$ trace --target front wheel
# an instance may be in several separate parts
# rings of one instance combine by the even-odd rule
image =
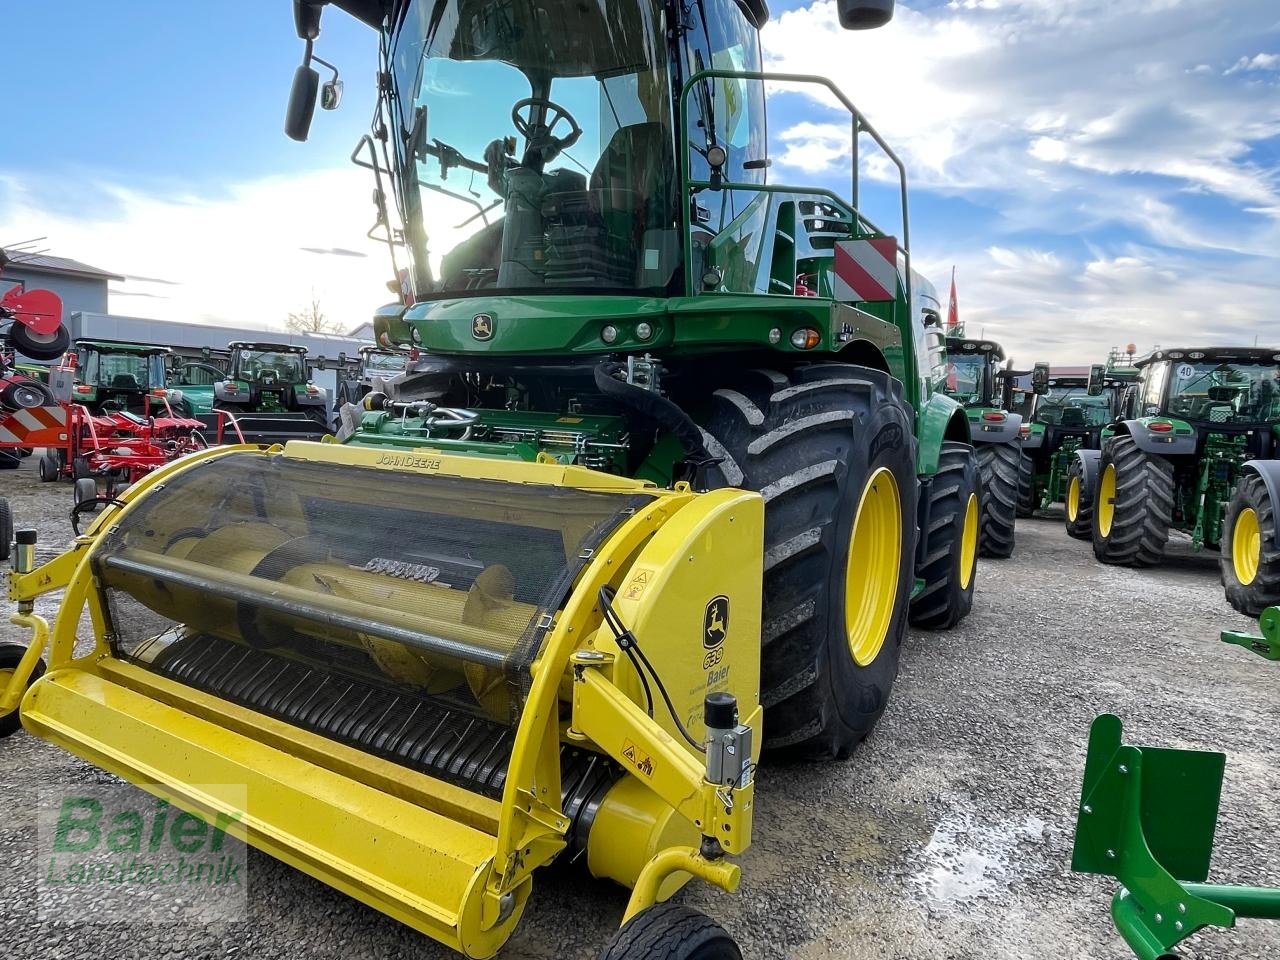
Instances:
[[[680,904],[662,903],[643,910],[626,923],[609,941],[600,955],[599,960],[741,960],[742,954],[731,936],[715,921],[698,911]]]
[[[979,556],[1000,559],[1010,557],[1014,550],[1021,452],[1017,441],[983,444],[975,447],[982,488],[982,512],[980,528]]]
[[[949,629],[971,612],[975,581],[981,509],[980,479],[974,450],[968,443],[944,442],[941,448],[938,469],[928,487],[929,504],[926,555],[916,570],[916,576],[924,581],[924,589],[911,601],[910,622],[915,626],[927,629]]]
[[[770,371],[752,371],[711,395],[703,442],[721,462],[710,474],[718,484],[759,491],[765,500],[765,541],[760,701],[765,709],[763,747],[777,756],[843,758],[871,732],[886,706],[896,674],[914,573],[917,491],[912,415],[899,383],[880,371],[840,363],[800,367],[789,375]]]
[[[1082,464],[1078,458],[1074,457],[1068,466],[1064,499],[1064,516],[1066,531],[1072,538],[1080,540],[1090,540],[1092,536],[1092,527],[1094,504],[1091,492],[1086,489]]]
[[[22,644],[0,644],[0,693],[6,689],[27,649]],[[0,738],[8,737],[20,728],[20,709],[16,708],[0,717]],[[41,660],[36,663],[27,685],[28,687],[42,676],[46,670],[45,662]]]
[[[1227,599],[1236,610],[1251,617],[1258,617],[1267,606],[1280,605],[1280,549],[1276,542],[1276,507],[1264,482],[1256,473],[1249,473],[1239,482],[1228,504],[1222,532],[1220,563]]]
[[[1142,451],[1130,436],[1118,436],[1105,443],[1098,467],[1099,473],[1095,484],[1093,519],[1091,530],[1095,558],[1104,563],[1143,567],[1161,563],[1172,522],[1175,485],[1172,464],[1162,457]]]

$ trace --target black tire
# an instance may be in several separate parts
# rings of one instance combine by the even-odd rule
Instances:
[[[14,539],[12,512],[8,499],[0,498],[0,562],[9,560]]]
[[[19,450],[15,448],[9,448],[7,449],[0,449],[0,470],[16,469],[20,466],[21,460],[21,456]]]
[[[1019,462],[1022,455],[1018,442],[980,444],[975,449],[981,480],[983,510],[981,523],[979,552],[981,557],[1001,559],[1010,557],[1014,551],[1019,479]]]
[[[1023,452],[1019,461],[1018,498],[1016,515],[1018,519],[1031,518],[1039,505],[1036,494],[1035,473],[1035,466],[1033,458]]]
[[[92,477],[92,472],[85,457],[75,457],[72,462],[72,476],[74,480],[79,480]]]
[[[981,505],[981,483],[974,450],[969,444],[944,442],[941,449],[938,469],[928,487],[929,503],[928,553],[916,571],[916,576],[924,580],[924,590],[911,601],[910,620],[912,625],[926,629],[947,629],[957,624],[971,611],[976,575],[976,548],[966,557],[962,549],[966,524],[971,521],[976,528],[980,525]],[[971,497],[974,511],[971,519],[968,512]]]
[[[614,934],[601,953],[598,960],[741,960],[742,955],[736,943],[718,923],[698,911],[686,906],[669,902],[655,905],[639,913]]]
[[[15,669],[28,648],[20,644],[0,644],[0,690],[4,689],[8,681],[8,671]],[[16,708],[0,717],[0,738],[8,737],[20,728],[20,711]],[[36,664],[29,682],[28,687],[46,673],[46,666],[42,658]]]
[[[74,503],[78,505],[87,501],[92,500],[98,496],[97,481],[90,477],[75,479],[74,490]],[[96,505],[85,508],[85,512],[92,513],[96,512]]]
[[[1073,456],[1067,470],[1064,500],[1064,519],[1066,531],[1072,538],[1080,540],[1091,540],[1094,508],[1093,492],[1087,488],[1082,466],[1079,458]],[[1073,495],[1073,484],[1077,490]]]
[[[19,448],[18,453],[21,458],[27,458],[31,456],[34,452],[33,448],[23,447],[24,448]]]
[[[21,353],[30,358],[38,360],[55,360],[65,354],[70,344],[70,335],[65,326],[60,325],[53,334],[46,336],[35,334],[22,322],[14,322],[9,328],[9,341]]]
[[[789,376],[770,371],[749,371],[733,389],[718,389],[711,398],[703,437],[711,453],[724,461],[709,472],[712,483],[761,491],[766,500],[761,679],[761,701],[765,709],[763,747],[775,756],[841,758],[870,733],[886,706],[896,674],[913,577],[917,491],[912,411],[902,398],[902,386],[883,372],[849,365],[825,364],[799,368]],[[870,661],[857,663],[845,619],[859,614],[846,608],[846,577],[856,516],[864,495],[891,497],[895,486],[901,515],[892,608],[856,641]],[[888,560],[878,568],[870,564],[851,570],[891,583]],[[891,510],[889,498],[873,501]],[[852,602],[863,603],[871,594],[861,594]]]
[[[1267,606],[1280,605],[1280,549],[1276,544],[1276,507],[1262,478],[1252,471],[1241,478],[1228,504],[1222,532],[1220,565],[1227,598],[1235,609],[1248,616],[1258,617]],[[1247,552],[1240,565],[1236,563],[1236,543],[1237,525],[1244,511],[1251,511],[1255,524],[1251,532],[1247,527],[1240,531],[1242,542],[1240,546]]]
[[[1172,521],[1175,484],[1172,464],[1162,457],[1142,451],[1130,436],[1117,436],[1104,445],[1094,486],[1091,532],[1095,557],[1103,563],[1143,567],[1159,564],[1162,560]],[[1113,500],[1110,530],[1102,530],[1106,514],[1103,505],[1104,496]],[[1108,497],[1106,476],[1108,468],[1114,468],[1114,497]]]
[[[43,482],[54,482],[59,478],[60,472],[60,464],[56,457],[46,451],[41,457],[38,464],[39,479]]]

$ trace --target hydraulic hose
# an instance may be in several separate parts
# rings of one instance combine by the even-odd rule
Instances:
[[[655,392],[617,378],[616,374],[626,370],[622,363],[605,361],[597,365],[594,370],[595,383],[600,392],[655,423],[675,436],[689,459],[695,463],[705,463],[715,459],[705,446],[701,430],[679,406]]]

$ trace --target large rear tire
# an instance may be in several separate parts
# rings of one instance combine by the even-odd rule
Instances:
[[[686,906],[669,902],[654,905],[640,912],[624,925],[609,941],[600,955],[599,960],[741,960],[742,956],[737,944],[718,923],[698,911]]]
[[[910,603],[910,623],[925,629],[947,629],[957,624],[971,611],[975,582],[981,511],[981,485],[974,449],[970,445],[956,442],[943,442],[941,449],[938,469],[928,488],[929,496],[927,554],[915,574],[924,581],[924,589]]]
[[[975,449],[982,487],[982,511],[979,552],[982,557],[1002,559],[1012,555],[1015,543],[1015,527],[1019,489],[1019,464],[1022,453],[1017,441],[977,445]]]
[[[799,368],[790,376],[770,371],[749,372],[733,389],[716,390],[712,398],[703,433],[707,447],[724,461],[710,472],[714,482],[760,491],[766,501],[761,678],[761,701],[765,708],[764,749],[791,757],[844,757],[869,734],[886,707],[896,673],[914,575],[917,491],[912,411],[903,399],[901,384],[880,371],[848,365],[824,364]]]
[[[1144,567],[1162,562],[1172,520],[1175,484],[1172,464],[1162,457],[1142,451],[1130,436],[1118,436],[1104,444],[1095,484],[1092,538],[1095,557],[1103,563]]]
[[[1273,503],[1265,482],[1255,473],[1249,473],[1240,480],[1228,504],[1222,532],[1220,563],[1227,599],[1236,610],[1251,617],[1258,617],[1267,606],[1280,605],[1280,551],[1275,540],[1277,504]]]
[[[1036,494],[1035,473],[1035,466],[1033,458],[1024,453],[1020,455],[1019,466],[1017,518],[1022,519],[1032,517],[1039,504]]]
[[[1092,493],[1086,489],[1083,469],[1079,459],[1073,456],[1067,471],[1064,499],[1064,519],[1066,531],[1072,538],[1080,540],[1090,540],[1092,536],[1092,528],[1094,505]]]

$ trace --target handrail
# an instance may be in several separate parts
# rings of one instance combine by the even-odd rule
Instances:
[[[693,74],[685,83],[680,93],[678,121],[682,146],[679,157],[683,193],[687,197],[691,188],[748,189],[764,192],[784,192],[827,196],[850,208],[860,221],[872,227],[885,236],[889,235],[862,216],[858,209],[858,145],[860,134],[867,133],[898,169],[901,202],[902,236],[896,247],[904,260],[905,274],[904,281],[908,313],[912,303],[909,209],[906,170],[904,163],[847,96],[828,78],[815,75],[717,69],[709,69]],[[847,201],[822,188],[773,188],[765,184],[746,184],[726,181],[713,185],[707,181],[691,181],[688,163],[689,148],[683,143],[688,124],[688,96],[698,83],[713,79],[736,79],[762,82],[814,84],[825,87],[851,114],[852,184],[852,201]],[[682,230],[686,238],[692,228],[689,203],[681,201]],[[686,283],[692,286],[692,247],[688,242],[684,243]]]

